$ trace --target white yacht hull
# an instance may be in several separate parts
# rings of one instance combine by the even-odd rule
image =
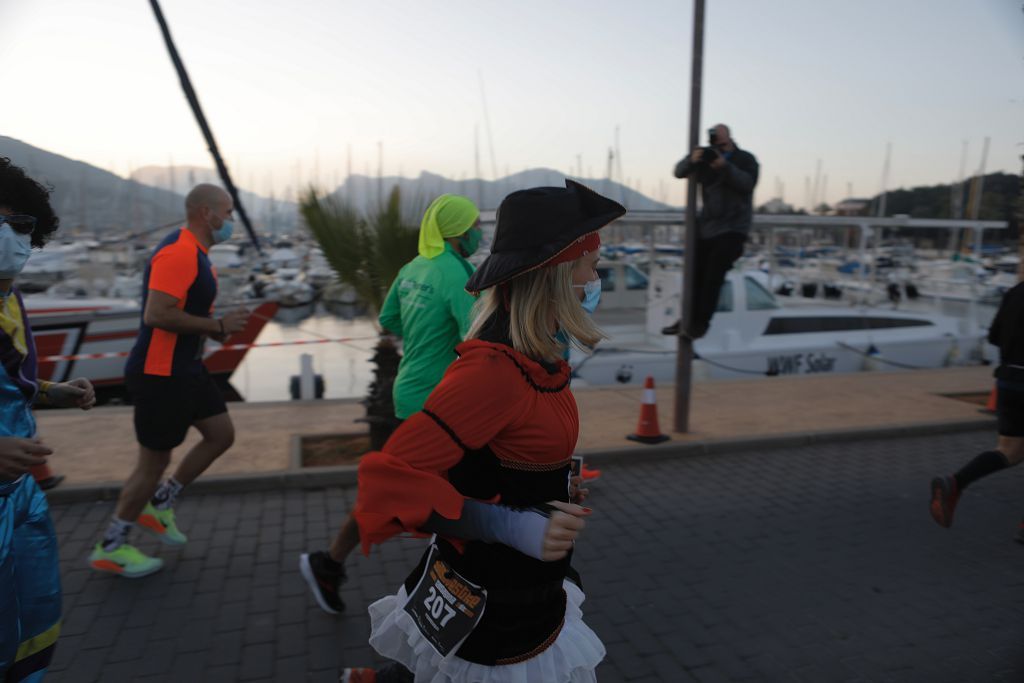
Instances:
[[[985,354],[983,328],[973,321],[933,313],[801,304],[782,308],[755,276],[734,271],[730,273],[708,335],[694,343],[693,377],[698,380],[750,378],[771,376],[858,372],[868,370],[892,371],[934,368],[980,362]],[[679,273],[654,275],[645,324],[608,325],[603,329],[609,337],[590,355],[574,352],[570,360],[577,380],[590,385],[641,384],[648,375],[661,382],[675,381],[677,338],[660,334],[661,328],[679,319]]]

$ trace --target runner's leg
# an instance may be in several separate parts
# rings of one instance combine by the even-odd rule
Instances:
[[[203,438],[186,455],[177,468],[173,476],[182,486],[186,486],[197,478],[221,455],[233,445],[235,437],[235,430],[229,414],[225,412],[217,415],[196,421],[194,425],[200,432]]]

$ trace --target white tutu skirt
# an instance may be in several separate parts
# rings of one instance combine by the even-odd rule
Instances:
[[[564,624],[554,643],[537,656],[526,661],[507,665],[487,666],[467,661],[452,654],[443,659],[421,634],[409,614],[403,608],[409,598],[403,584],[397,594],[380,599],[368,607],[371,624],[370,645],[382,656],[400,663],[414,673],[416,683],[593,683],[597,681],[595,670],[606,654],[605,648],[597,636],[583,621],[580,607],[586,597],[574,583],[566,580],[563,584],[567,597]]]

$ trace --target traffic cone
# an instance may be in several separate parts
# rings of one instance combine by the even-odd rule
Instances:
[[[30,472],[40,489],[45,491],[56,487],[65,479],[64,475],[55,475],[47,463],[39,465],[30,466]]]
[[[986,403],[985,410],[994,413],[997,411],[997,388],[993,386]]]
[[[636,433],[627,436],[627,439],[646,444],[657,444],[669,440],[669,436],[661,434],[658,422],[654,380],[652,376],[647,376],[646,380],[638,425]]]

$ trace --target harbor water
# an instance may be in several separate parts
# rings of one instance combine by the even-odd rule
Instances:
[[[319,307],[313,314],[297,309],[282,309],[274,319],[266,324],[257,340],[258,344],[321,340],[350,339],[354,341],[252,348],[231,377],[231,384],[246,401],[277,401],[290,400],[290,378],[299,374],[300,358],[304,353],[312,355],[314,372],[324,377],[324,399],[363,398],[373,377],[374,366],[370,363],[378,332],[373,321],[365,316],[348,318],[333,315]]]

